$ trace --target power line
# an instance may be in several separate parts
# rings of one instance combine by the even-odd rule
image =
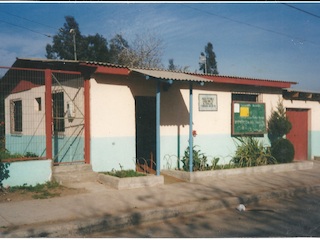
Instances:
[[[57,30],[57,28],[51,26],[38,22],[37,22],[33,20],[28,19],[24,17],[14,14],[4,11],[1,11],[0,9],[0,11],[4,13],[18,18],[34,23],[50,28],[55,29],[53,30]]]
[[[315,17],[318,18],[320,18],[320,16],[317,15],[312,13],[299,8],[286,3],[281,3],[284,5],[297,10],[299,11]]]
[[[182,6],[188,7],[194,10],[206,13],[207,14],[234,22],[240,24],[244,25],[264,31],[279,35],[289,38],[292,40],[294,39],[298,40],[299,43],[308,42],[319,46],[320,44],[311,41],[305,40],[303,40],[285,33],[276,31],[274,30],[265,28],[258,26],[245,22],[237,20],[224,16],[220,15],[204,10],[189,6],[186,4],[182,4]]]
[[[25,30],[27,30],[38,34],[43,35],[50,38],[53,36],[46,34],[30,29],[26,27],[21,26],[16,24],[11,23],[0,19],[0,22],[2,22],[16,27],[21,28]]]

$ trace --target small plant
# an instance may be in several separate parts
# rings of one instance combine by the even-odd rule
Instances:
[[[248,167],[264,165],[271,164],[275,164],[276,160],[272,155],[269,148],[264,147],[261,142],[260,142],[256,139],[252,137],[244,137],[242,138],[237,138],[240,142],[235,153],[235,156],[232,158],[231,163],[232,163],[239,167]]]
[[[214,157],[211,164],[211,169],[213,170],[219,168],[218,163],[220,159],[221,158],[215,157]]]
[[[203,171],[208,169],[209,167],[207,163],[207,156],[199,150],[194,149],[198,146],[194,146],[193,149],[193,171]],[[184,155],[181,161],[182,161],[183,165],[183,170],[188,171],[190,170],[189,162],[190,154],[189,148],[188,146],[184,153]]]
[[[27,153],[23,156],[26,157],[38,157],[38,155],[34,153],[30,152],[25,152]]]
[[[135,177],[146,176],[146,174],[137,172],[133,170],[124,170],[122,167],[121,170],[118,170],[112,169],[112,171],[106,172],[100,172],[107,175],[118,177],[121,178],[131,177]]]

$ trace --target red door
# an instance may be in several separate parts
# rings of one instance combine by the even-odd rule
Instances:
[[[287,139],[291,141],[294,146],[295,152],[294,160],[307,160],[308,158],[308,110],[306,109],[288,109],[287,108],[286,113],[292,125],[292,128],[290,132],[286,136]]]

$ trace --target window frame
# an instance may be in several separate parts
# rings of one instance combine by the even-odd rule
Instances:
[[[10,100],[10,133],[13,134],[22,134],[23,132],[23,108],[22,99],[20,98],[16,99],[14,99]],[[20,107],[18,104],[16,103],[20,103]]]

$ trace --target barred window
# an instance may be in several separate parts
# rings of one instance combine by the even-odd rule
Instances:
[[[10,115],[11,129],[11,133],[22,133],[22,100],[18,99],[20,100],[11,100],[10,103]]]

